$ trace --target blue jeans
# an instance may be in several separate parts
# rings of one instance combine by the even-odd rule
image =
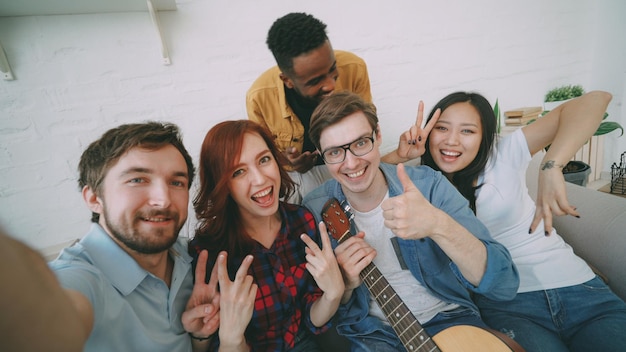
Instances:
[[[470,325],[485,328],[488,326],[483,322],[478,314],[470,309],[461,307],[451,311],[439,313],[432,319],[428,322],[422,325],[425,330],[431,337],[451,326],[462,325]],[[352,351],[375,352],[407,352],[399,339],[396,337],[394,346],[377,337],[376,333],[371,335],[358,337],[358,340],[351,340],[352,344]],[[394,330],[386,324],[385,329],[387,332],[396,336]]]
[[[305,328],[302,326],[296,337],[294,345],[294,348],[287,350],[290,352],[322,352],[322,351],[315,339],[313,335]]]
[[[475,300],[480,309],[484,321],[493,328],[507,334],[515,340],[528,352],[613,351],[626,351],[626,304],[610,290],[600,278],[597,277],[589,281],[578,285],[549,290],[518,293],[514,300],[505,302],[497,302],[478,296]]]

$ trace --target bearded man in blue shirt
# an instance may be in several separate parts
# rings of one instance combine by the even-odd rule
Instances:
[[[50,265],[74,305],[78,316],[89,335],[84,351],[205,351],[219,324],[219,309],[216,290],[217,280],[211,280],[208,286],[202,279],[194,285],[191,264],[192,259],[187,253],[187,238],[179,238],[179,232],[187,219],[189,190],[195,171],[191,157],[183,145],[178,128],[173,124],[150,122],[122,125],[108,131],[85,150],[79,164],[79,183],[84,201],[92,213],[90,230],[78,243],[65,249]]]

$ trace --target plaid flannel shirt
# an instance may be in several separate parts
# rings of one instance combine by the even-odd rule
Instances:
[[[257,242],[250,253],[228,254],[228,270],[232,280],[245,255],[252,254],[254,259],[249,271],[258,287],[253,315],[245,334],[246,340],[253,351],[283,351],[294,347],[295,339],[301,328],[305,327],[316,335],[330,328],[330,322],[319,328],[312,324],[310,318],[310,307],[323,293],[318,287],[310,273],[306,270],[305,245],[299,236],[304,233],[314,239],[316,243],[321,243],[314,217],[305,207],[280,202],[279,210],[282,220],[282,226],[272,246],[268,249]],[[194,252],[194,263],[201,250],[205,249],[209,250],[210,256],[207,269],[207,274],[211,272],[218,249],[203,248],[195,239],[189,244]],[[215,338],[213,344],[216,348],[220,339]]]

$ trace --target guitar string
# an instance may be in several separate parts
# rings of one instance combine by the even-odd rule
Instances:
[[[369,264],[362,273],[364,274],[362,278],[371,289],[376,292],[380,292],[378,295],[372,291],[374,297],[401,341],[409,349],[411,345],[416,345],[410,350],[419,350],[424,347],[428,347],[438,349],[436,345],[424,330],[403,301],[399,297],[395,291],[386,280],[378,268],[374,264]],[[395,301],[391,308],[388,304]],[[382,301],[385,297],[388,301]],[[381,294],[386,296],[381,298]]]

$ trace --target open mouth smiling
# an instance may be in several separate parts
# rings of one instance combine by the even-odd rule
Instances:
[[[270,186],[265,189],[258,192],[252,195],[251,198],[254,201],[258,203],[266,203],[273,192],[273,186]]]
[[[365,168],[361,170],[356,172],[350,173],[349,173],[344,174],[350,178],[355,178],[360,176],[364,174],[366,169]]]

